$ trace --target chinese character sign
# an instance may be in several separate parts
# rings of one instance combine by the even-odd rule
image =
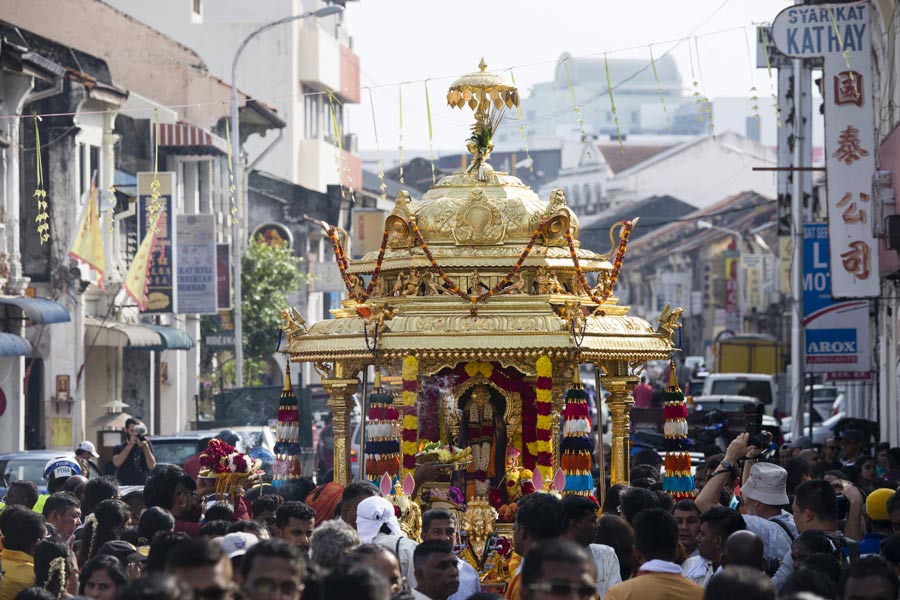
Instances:
[[[777,49],[789,56],[808,59],[822,57],[824,61],[825,146],[831,291],[835,298],[863,298],[879,296],[880,288],[877,241],[873,234],[870,198],[875,167],[875,139],[871,68],[870,8],[866,2],[837,5],[794,6],[781,11],[773,23],[772,31]]]
[[[174,212],[175,172],[161,172],[157,174],[160,185],[159,191],[161,207],[156,235],[148,263],[146,292],[147,300],[146,313],[174,313],[177,309],[177,295],[175,281],[176,258],[173,254],[173,248],[175,243],[173,214]],[[143,240],[151,226],[151,204],[150,185],[153,181],[154,173],[138,173],[138,239]]]

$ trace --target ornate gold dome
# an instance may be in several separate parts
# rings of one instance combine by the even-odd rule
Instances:
[[[385,221],[385,247],[358,260],[345,260],[337,233],[332,233],[350,296],[340,309],[332,309],[333,319],[318,322],[310,328],[288,326],[291,359],[319,362],[339,359],[387,364],[412,352],[430,365],[422,372],[432,372],[461,360],[497,360],[529,373],[538,354],[548,354],[562,360],[578,353],[583,361],[638,361],[667,358],[672,350],[672,323],[661,323],[657,330],[640,318],[629,316],[613,294],[617,272],[612,259],[618,245],[613,230],[629,232],[633,223],[618,223],[610,232],[610,252],[601,255],[579,247],[579,223],[560,189],[543,200],[514,176],[493,170],[488,163],[490,143],[485,139],[476,151],[477,166],[443,178],[415,202],[403,191],[396,197],[396,206]],[[450,87],[449,103],[461,107],[458,94],[467,101],[475,97],[476,131],[491,119],[483,113],[496,103],[519,102],[516,90],[482,68],[482,72],[463,76]],[[619,244],[619,263],[625,245]]]

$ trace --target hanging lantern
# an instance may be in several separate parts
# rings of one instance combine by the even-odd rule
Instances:
[[[400,435],[399,414],[394,405],[393,395],[385,391],[382,386],[381,374],[376,366],[374,387],[369,396],[368,424],[366,429],[365,454],[366,475],[369,480],[376,482],[386,476],[391,479],[399,475],[400,468]]]
[[[691,467],[691,457],[687,451],[688,445],[688,437],[687,408],[684,396],[678,385],[675,363],[671,360],[670,369],[670,385],[665,395],[664,417],[665,421],[664,428],[666,457],[665,458],[665,474],[663,484],[663,490],[671,494],[677,500],[694,498],[694,483]]]
[[[286,480],[300,478],[301,472],[299,434],[299,423],[298,402],[292,388],[290,376],[290,362],[288,362],[285,371],[284,385],[281,394],[277,419],[276,434],[276,443],[274,449],[275,459],[273,465],[273,476],[272,485],[279,488]]]
[[[573,383],[567,392],[563,412],[563,438],[560,445],[562,471],[565,476],[565,493],[592,496],[593,492],[593,479],[591,473],[591,457],[593,446],[591,435],[592,431],[586,394],[580,381],[577,363],[574,367]]]

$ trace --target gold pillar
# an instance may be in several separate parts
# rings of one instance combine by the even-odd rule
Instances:
[[[610,485],[623,484],[628,485],[630,481],[630,412],[634,404],[634,400],[631,394],[637,380],[624,374],[612,375],[605,377],[603,384],[610,393],[606,401],[610,412],[612,442],[610,466]]]
[[[357,392],[359,385],[359,378],[342,378],[343,370],[335,364],[335,378],[323,379],[321,383],[329,395],[328,406],[333,416],[334,448],[334,481],[342,485],[346,485],[351,482],[350,457],[351,442],[350,417],[354,404],[352,396]],[[363,460],[361,446],[357,460]]]
[[[553,395],[552,408],[552,436],[553,472],[551,476],[555,476],[557,470],[561,469],[561,456],[560,447],[562,420],[562,413],[565,402],[565,396],[571,383],[571,375],[569,369],[555,363],[554,368],[554,374],[552,391]]]

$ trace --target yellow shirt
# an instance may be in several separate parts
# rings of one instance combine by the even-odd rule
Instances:
[[[521,571],[518,571],[510,581],[505,591],[504,596],[507,600],[520,600],[521,576]],[[0,598],[0,600],[6,600],[1,598]]]
[[[13,600],[17,594],[23,590],[33,586],[35,581],[33,557],[25,552],[4,549],[0,551],[0,558],[5,574],[0,585],[0,600]]]
[[[616,585],[609,589],[604,600],[644,600],[650,598],[664,598],[668,600],[702,600],[704,595],[704,588],[680,574],[660,573],[643,573],[638,576]]]

